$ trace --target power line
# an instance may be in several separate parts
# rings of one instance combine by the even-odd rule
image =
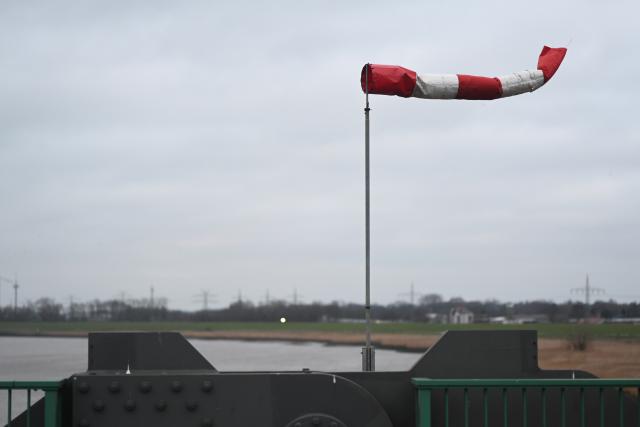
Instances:
[[[14,315],[17,314],[18,300],[18,290],[19,286],[17,280],[16,280],[13,285],[14,293]]]
[[[294,288],[294,290],[292,296],[292,301],[293,305],[298,305],[298,304],[303,297],[303,296],[298,294],[297,288]]]
[[[73,320],[75,316],[74,315],[74,306],[73,295],[69,295],[68,299],[69,301],[68,312],[67,312],[69,320]]]
[[[605,290],[601,288],[590,287],[589,275],[587,273],[586,277],[585,286],[582,288],[575,288],[571,289],[571,293],[584,294],[585,298],[585,309],[588,311],[592,295],[603,294],[605,293]]]
[[[410,301],[410,305],[415,305],[416,298],[422,295],[421,294],[421,293],[415,291],[414,283],[412,280],[410,287],[410,291],[408,292],[401,293],[398,295],[403,296],[409,296]]]
[[[2,306],[2,283],[3,281],[10,285],[14,285],[17,283],[17,279],[11,279],[4,276],[0,275],[0,309]]]
[[[205,311],[209,309],[209,303],[212,302],[216,302],[215,296],[217,296],[215,294],[210,291],[206,290],[203,290],[195,296],[197,302],[202,302],[203,306],[203,310],[205,310]]]
[[[123,305],[126,304],[126,301],[129,296],[130,295],[126,292],[124,291],[121,291],[115,298],[120,301]]]

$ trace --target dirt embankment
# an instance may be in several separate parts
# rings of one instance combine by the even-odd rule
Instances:
[[[571,350],[566,340],[552,339],[540,339],[539,344],[539,366],[544,369],[571,369],[588,371],[599,377],[608,378],[640,378],[640,342],[632,341],[595,340],[589,343],[585,351]]]

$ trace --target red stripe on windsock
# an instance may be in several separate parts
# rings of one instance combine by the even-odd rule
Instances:
[[[468,75],[463,75],[459,74],[458,79],[459,85],[456,99],[479,100],[489,100],[499,98],[502,96],[502,86],[499,79],[494,77],[484,77]]]
[[[567,52],[567,48],[551,48],[544,45],[539,58],[536,72],[524,71],[501,77],[486,77],[458,74],[457,99],[478,100],[492,100],[503,96],[503,81],[505,82],[504,95],[511,96],[534,91],[552,78],[561,64]],[[361,74],[361,86],[363,91],[367,90],[366,83],[368,79],[368,93],[373,94],[392,95],[433,99],[451,99],[455,90],[455,85],[452,81],[452,75],[430,75],[422,76],[416,87],[417,76],[415,71],[403,67],[391,65],[368,64],[363,67]]]
[[[544,46],[539,57],[537,69],[543,72],[545,80],[545,82],[552,78],[555,73],[561,64],[567,52],[567,48],[551,48],[547,46]]]
[[[416,83],[416,72],[399,66],[372,64],[368,64],[363,67],[361,74],[361,86],[363,91],[366,91],[367,73],[368,75],[368,86],[370,94],[395,95],[403,97],[411,97]]]

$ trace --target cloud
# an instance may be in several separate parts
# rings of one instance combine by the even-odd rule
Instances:
[[[443,102],[380,97],[372,98],[372,222],[373,300],[382,303],[395,301],[413,280],[420,291],[477,298],[525,299],[540,298],[566,299],[589,271],[596,286],[632,295],[639,277],[633,267],[638,257],[639,132],[635,104],[640,92],[628,79],[639,71],[634,19],[639,7],[629,0],[612,7],[598,2],[539,3],[527,12],[492,1],[468,5],[372,2],[286,2],[277,7],[244,2],[223,5],[206,2],[57,2],[54,6],[25,1],[0,4],[0,222],[0,274],[18,274],[26,300],[47,294],[62,300],[71,293],[78,299],[113,297],[123,290],[138,296],[146,295],[151,284],[177,308],[195,308],[192,295],[205,288],[216,292],[221,305],[233,299],[239,290],[256,301],[270,288],[272,296],[286,298],[296,287],[307,299],[360,301],[363,294],[363,101],[358,82],[360,68],[366,61],[401,64],[424,72],[498,74],[533,67],[542,44],[562,45],[572,39],[566,62],[550,83],[534,94],[491,102]]]

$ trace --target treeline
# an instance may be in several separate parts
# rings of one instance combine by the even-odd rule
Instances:
[[[363,319],[363,307],[359,304],[333,302],[329,303],[291,304],[284,301],[273,301],[268,304],[256,304],[246,301],[236,301],[225,308],[195,311],[170,310],[164,299],[152,301],[146,299],[94,301],[64,305],[49,298],[42,298],[16,309],[9,307],[0,308],[0,320],[23,321],[256,321],[273,321],[285,316],[289,321],[357,321]],[[621,303],[613,301],[597,301],[587,307],[582,302],[572,301],[557,303],[546,301],[530,301],[514,303],[505,303],[493,300],[483,301],[466,301],[461,298],[443,299],[440,295],[432,294],[421,298],[418,304],[410,304],[402,302],[385,305],[373,305],[372,312],[374,319],[382,321],[407,321],[449,323],[452,310],[464,310],[473,313],[474,322],[565,322],[588,318],[613,319],[640,318],[640,306],[639,302]]]

